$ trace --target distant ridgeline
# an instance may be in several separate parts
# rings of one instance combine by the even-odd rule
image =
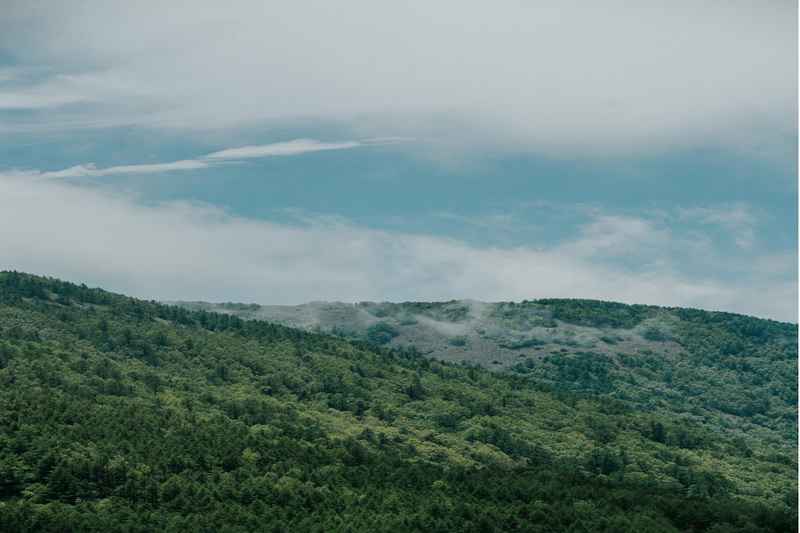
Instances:
[[[786,532],[797,530],[797,326],[725,313],[577,300],[543,300],[519,303],[312,304],[290,308],[192,303],[182,307],[139,300],[53,279],[5,271],[0,274],[0,531],[288,531],[428,531]],[[263,314],[304,329],[258,320]]]

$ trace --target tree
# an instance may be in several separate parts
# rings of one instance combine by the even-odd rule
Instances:
[[[426,391],[421,381],[419,374],[415,373],[412,378],[412,382],[406,389],[406,393],[410,399],[415,400],[420,400],[424,399]]]

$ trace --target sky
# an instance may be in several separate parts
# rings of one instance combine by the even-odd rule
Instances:
[[[53,276],[146,298],[294,304],[310,301],[507,300],[572,297],[729,311],[797,322],[797,4],[789,1],[623,2],[520,1],[476,2],[215,2],[5,1],[0,23],[0,267]]]

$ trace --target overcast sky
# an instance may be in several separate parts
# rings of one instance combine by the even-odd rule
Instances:
[[[314,300],[522,299],[549,296],[582,297],[727,310],[797,321],[797,5],[791,1],[600,2],[207,2],[5,1],[0,19],[0,225],[0,266],[62,277],[150,298],[236,300],[286,304]]]

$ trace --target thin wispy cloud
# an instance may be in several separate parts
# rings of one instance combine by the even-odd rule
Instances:
[[[166,163],[127,165],[117,166],[102,168],[98,168],[92,163],[84,165],[78,165],[57,171],[43,172],[38,174],[38,177],[46,179],[90,177],[98,177],[129,174],[144,174],[190,170],[194,170],[207,167],[209,164],[201,160],[183,160]]]
[[[256,158],[295,156],[315,152],[352,149],[357,147],[384,144],[393,144],[400,141],[390,138],[390,140],[370,139],[359,141],[325,142],[312,139],[303,139],[260,145],[254,145],[227,149],[210,153],[195,159],[181,160],[172,162],[125,165],[99,168],[93,163],[78,165],[61,170],[41,172],[29,172],[30,176],[42,179],[58,179],[92,177],[100,177],[130,174],[146,174],[203,169],[219,163],[245,160]]]
[[[680,209],[677,213],[681,219],[697,220],[705,224],[715,225],[723,229],[731,236],[738,247],[746,249],[750,248],[754,245],[757,222],[757,218],[750,207],[740,204],[736,204],[723,207],[699,207]]]
[[[264,145],[258,145],[233,148],[207,154],[203,159],[208,160],[236,160],[276,156],[286,156],[299,155],[311,152],[350,149],[364,145],[358,141],[334,142],[322,142],[312,139],[297,139],[292,141],[275,143]]]

